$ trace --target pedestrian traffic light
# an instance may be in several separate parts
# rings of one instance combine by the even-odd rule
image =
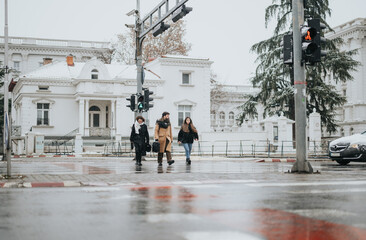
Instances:
[[[303,50],[302,57],[302,61],[306,63],[311,63],[309,64],[313,65],[317,62],[321,62],[321,56],[325,56],[326,52],[325,51],[321,51],[321,43],[325,41],[325,40],[326,39],[321,37],[321,29],[326,27],[325,26],[325,25],[320,23],[320,19],[310,19],[312,20],[308,20],[308,25],[301,28],[302,50]]]
[[[282,40],[281,45],[283,48],[282,53],[280,57],[283,61],[284,64],[293,64],[293,37],[292,33],[288,34],[285,34],[283,37],[283,42]]]
[[[170,27],[170,25],[163,22],[161,22],[158,26],[153,29],[153,36],[156,37],[165,31]]]
[[[147,111],[151,108],[153,107],[152,100],[153,102],[153,98],[150,98],[150,94],[151,95],[154,93],[148,89],[144,89],[144,93],[145,107],[145,109],[144,107],[145,111]]]
[[[131,104],[125,106],[129,107],[132,111],[135,111],[136,105],[135,99],[135,95],[133,94],[129,97],[131,98],[126,98],[126,101],[127,99],[130,103]]]
[[[193,10],[193,8],[191,7],[187,7],[184,5],[183,5],[173,13],[172,17],[172,21],[175,22],[176,22],[180,19],[187,15],[187,14]]]
[[[311,65],[312,64],[314,64],[317,62],[321,62],[321,58],[322,56],[326,56],[326,51],[322,50],[321,49],[321,44],[326,42],[326,39],[320,35],[322,35],[322,29],[326,28],[326,27],[322,22],[321,24],[320,19],[310,19],[312,20],[308,20],[308,26],[312,28],[316,29],[316,34],[313,41],[317,46],[316,50],[314,51],[313,56],[310,60]]]
[[[315,40],[315,36],[317,35],[317,31],[315,28],[304,25],[301,29],[302,52],[302,61],[305,62],[311,62],[314,54],[318,47],[316,43],[314,42]]]
[[[138,96],[137,110],[140,112],[142,112],[144,109],[144,96],[140,94]]]

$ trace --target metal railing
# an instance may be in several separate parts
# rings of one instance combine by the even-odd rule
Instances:
[[[192,151],[192,155],[202,156],[205,155],[217,156],[238,157],[296,157],[296,143],[293,141],[270,141],[260,140],[256,141],[250,140],[217,140],[213,141],[197,141],[193,143]],[[104,149],[104,155],[109,156],[133,156],[134,151],[131,147],[130,141],[113,141],[106,143]],[[328,147],[329,141],[315,142],[317,141],[308,141],[308,156],[311,157],[322,158],[328,156]],[[172,153],[175,155],[184,155],[185,151],[182,145],[180,145],[175,141],[172,145]],[[156,156],[156,153],[147,153],[148,156]]]
[[[45,140],[44,143],[44,153],[51,153],[57,155],[70,155],[74,153],[74,146],[75,142],[74,139],[70,139],[72,140]]]

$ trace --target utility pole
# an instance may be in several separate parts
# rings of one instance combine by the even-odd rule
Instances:
[[[313,169],[311,165],[307,160],[307,155],[306,118],[306,92],[305,69],[305,63],[302,63],[302,43],[300,30],[302,25],[304,24],[304,9],[303,0],[292,0],[293,22],[293,45],[294,61],[293,65],[294,69],[294,76],[295,98],[295,116],[296,138],[296,161],[293,166],[291,172],[308,173],[312,173]]]
[[[3,140],[3,146],[4,158],[7,162],[7,177],[11,177],[11,132],[9,116],[8,111],[8,86],[9,78],[8,55],[8,0],[5,0],[5,15],[4,38],[5,43],[4,64],[5,69],[4,80],[4,117]]]
[[[140,98],[144,99],[143,90],[144,76],[142,62],[142,44],[147,34],[152,31],[154,36],[157,36],[169,28],[171,26],[163,22],[171,15],[174,23],[190,12],[193,9],[184,5],[188,0],[164,0],[159,3],[153,10],[142,19],[140,17],[140,0],[136,0],[136,10],[133,10],[126,14],[129,16],[135,14],[135,25],[132,27],[126,24],[127,27],[134,28],[136,38],[135,36],[136,48],[135,57],[137,72],[137,88],[136,99]],[[143,111],[135,111],[135,116],[142,115]],[[175,2],[174,7],[170,8],[171,2]],[[144,118],[147,119],[147,112]],[[147,106],[145,113],[149,108]],[[154,16],[157,17],[157,19],[154,19]]]

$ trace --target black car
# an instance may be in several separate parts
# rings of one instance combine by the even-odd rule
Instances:
[[[341,165],[346,165],[352,161],[357,162],[366,162],[366,131],[362,133],[340,138],[335,140],[330,143],[329,148],[329,157],[334,161],[335,161]]]

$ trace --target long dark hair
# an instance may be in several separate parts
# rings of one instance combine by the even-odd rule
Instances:
[[[181,128],[184,132],[189,132],[189,127],[190,127],[192,131],[197,133],[197,130],[193,124],[193,122],[191,118],[190,117],[186,117],[185,120],[184,120],[182,125]],[[187,119],[190,119],[190,123],[188,125],[187,122],[186,123]]]

